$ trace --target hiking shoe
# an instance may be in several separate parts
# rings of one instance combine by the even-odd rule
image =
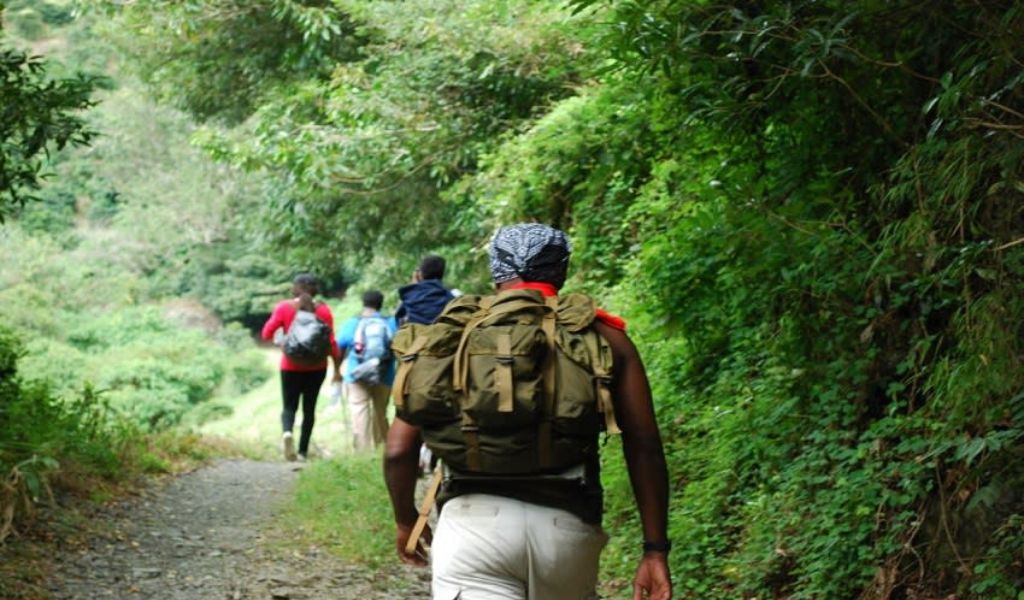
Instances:
[[[298,461],[301,463],[306,463],[308,459],[307,454],[299,453],[298,456]]]
[[[285,459],[290,462],[295,461],[297,457],[294,446],[293,433],[289,431],[283,433],[282,440],[283,438],[283,447]]]

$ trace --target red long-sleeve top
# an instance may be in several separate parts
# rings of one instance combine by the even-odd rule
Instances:
[[[261,335],[262,339],[269,341],[273,340],[274,334],[279,328],[287,332],[297,313],[296,303],[291,300],[285,300],[278,304],[262,329]],[[331,354],[336,360],[340,358],[340,351],[336,342],[333,325],[333,316],[328,306],[324,303],[317,303],[315,310],[316,316],[326,323],[330,329]],[[315,371],[327,368],[327,358],[321,364],[311,365],[301,365],[293,363],[283,352],[280,364],[280,371]]]

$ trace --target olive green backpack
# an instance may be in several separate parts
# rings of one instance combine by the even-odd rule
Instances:
[[[449,466],[460,471],[500,475],[525,475],[558,472],[580,464],[595,454],[598,432],[618,433],[611,398],[612,351],[605,339],[594,330],[595,306],[589,297],[577,294],[546,298],[535,290],[509,290],[490,296],[462,296],[452,301],[432,325],[410,324],[397,331],[391,346],[399,362],[392,392],[398,417],[420,428],[427,446]]]

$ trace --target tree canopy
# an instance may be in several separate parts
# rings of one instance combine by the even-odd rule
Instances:
[[[83,74],[66,77],[53,77],[48,72],[48,66],[45,60],[9,46],[3,42],[3,21],[0,17],[0,223],[9,214],[13,207],[24,203],[39,186],[44,174],[45,159],[52,150],[59,150],[70,144],[87,144],[95,134],[86,125],[80,111],[92,106],[91,94],[96,86],[96,79]],[[4,3],[0,2],[0,16],[4,10]]]

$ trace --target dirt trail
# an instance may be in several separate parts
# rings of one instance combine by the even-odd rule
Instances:
[[[381,598],[429,598],[429,580],[426,572],[397,566],[381,571],[346,564],[276,526],[275,516],[286,509],[297,472],[295,464],[235,460],[221,461],[176,479],[138,498],[114,506],[98,517],[107,519],[102,532],[91,538],[85,547],[60,557],[49,587],[55,599],[125,598],[130,599],[312,599],[357,600]]]

